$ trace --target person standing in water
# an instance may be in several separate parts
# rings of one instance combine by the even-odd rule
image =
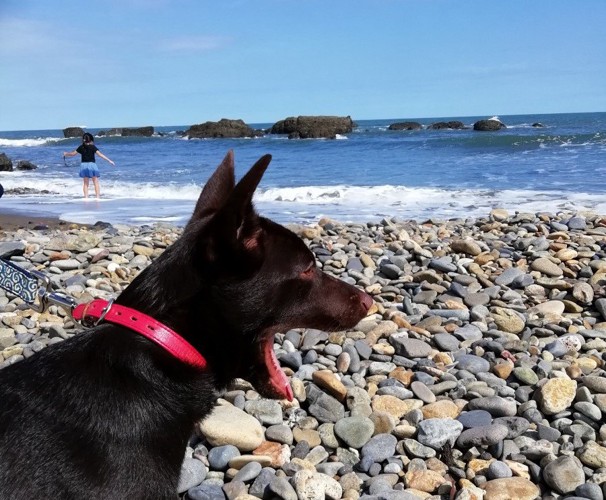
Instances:
[[[100,198],[100,192],[99,181],[100,173],[95,161],[95,155],[99,156],[115,167],[115,163],[103,154],[94,144],[94,137],[89,133],[83,133],[83,142],[76,150],[69,152],[64,152],[62,157],[72,157],[78,154],[81,154],[81,166],[79,175],[83,180],[83,189],[84,197],[88,199],[89,179],[92,178],[95,191],[96,198]]]

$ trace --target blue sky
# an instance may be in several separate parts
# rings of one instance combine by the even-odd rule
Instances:
[[[292,115],[351,115],[353,119],[436,117],[606,111],[606,0],[533,0],[483,1],[467,0],[259,0],[117,0],[93,1],[4,0],[0,1],[0,130],[28,130],[83,125],[90,127],[186,125],[224,118],[240,118],[249,123],[273,122]]]

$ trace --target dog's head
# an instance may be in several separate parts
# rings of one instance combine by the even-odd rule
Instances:
[[[147,295],[146,309],[158,319],[172,326],[204,355],[220,386],[237,377],[247,378],[265,396],[292,399],[292,391],[287,378],[280,368],[273,349],[273,334],[295,328],[316,328],[329,331],[350,328],[366,315],[373,301],[367,294],[350,285],[325,274],[316,267],[314,256],[301,239],[287,229],[257,214],[252,203],[253,195],[271,159],[270,155],[263,156],[239,182],[235,183],[233,152],[230,151],[206,184],[198,200],[192,217],[184,230],[182,237],[148,268],[153,273],[136,286]]]

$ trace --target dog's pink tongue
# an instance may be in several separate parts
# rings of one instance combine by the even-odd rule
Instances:
[[[275,355],[273,347],[273,339],[271,338],[265,342],[264,351],[265,364],[266,364],[270,377],[269,382],[276,393],[280,396],[291,401],[293,400],[293,393],[288,379],[282,370]]]

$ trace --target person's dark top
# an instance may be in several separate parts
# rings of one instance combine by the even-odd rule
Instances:
[[[81,162],[95,162],[95,154],[98,149],[95,145],[91,144],[82,144],[75,150],[82,155]]]

